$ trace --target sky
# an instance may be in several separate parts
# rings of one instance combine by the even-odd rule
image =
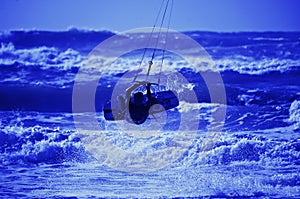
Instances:
[[[131,29],[153,26],[157,14],[161,4],[162,0],[0,0],[0,31],[20,29],[61,30],[65,30],[74,27],[81,29],[91,29],[102,30],[125,31]],[[300,31],[300,0],[174,0],[174,3],[170,28],[180,31],[196,30],[229,32],[236,31]]]

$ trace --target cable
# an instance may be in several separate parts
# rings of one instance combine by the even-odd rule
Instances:
[[[162,57],[160,67],[159,77],[158,80],[158,84],[160,84],[160,80],[161,76],[162,68],[164,60],[165,53],[166,49],[166,45],[167,43],[169,30],[171,18],[173,7],[173,0],[171,0],[171,6],[169,14],[167,29],[165,40],[165,44],[164,45]]]
[[[148,77],[150,73],[151,67],[153,65],[153,61],[155,57],[158,45],[159,42],[162,34],[162,29],[165,21],[167,10],[168,12],[169,4],[170,0],[163,0],[160,6],[160,8],[155,20],[153,27],[148,39],[146,47],[143,52],[141,60],[139,64],[139,66],[138,70],[142,69],[141,68],[141,66],[145,58],[146,53],[149,48],[148,49],[151,40],[154,34],[154,30],[156,29],[158,22],[159,19],[161,15],[163,6],[165,3],[166,2],[162,16],[159,29],[157,38],[155,42],[155,46],[150,60],[148,63],[148,68],[147,72],[146,81],[148,81]],[[170,24],[173,7],[173,0],[171,0],[171,4],[169,13],[168,20],[167,31],[165,37],[165,42],[162,53],[162,57],[161,61],[159,74],[158,83],[160,83],[160,81],[164,59],[166,49],[167,39],[169,31]],[[137,78],[139,74],[137,72],[134,77],[133,82],[136,81]]]
[[[155,22],[154,24],[151,32],[146,45],[148,47],[144,48],[143,54],[141,60],[139,64],[139,66],[138,70],[140,70],[142,64],[145,57],[145,55],[147,51],[149,45],[153,34],[158,22],[159,17],[161,13],[163,5],[164,5],[165,0],[163,0],[160,6],[159,11],[156,17]],[[138,76],[138,74],[136,74],[134,78],[133,82],[136,81],[136,80]]]
[[[157,48],[161,33],[161,32],[163,25],[165,17],[169,2],[169,0],[167,0],[167,4],[166,4],[164,12],[162,18],[160,27],[158,37],[156,41],[156,43],[151,59],[151,61],[153,61]]]

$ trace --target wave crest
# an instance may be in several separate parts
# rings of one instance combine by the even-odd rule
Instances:
[[[295,100],[291,105],[289,109],[289,121],[294,124],[294,128],[296,129],[300,129],[300,100]]]

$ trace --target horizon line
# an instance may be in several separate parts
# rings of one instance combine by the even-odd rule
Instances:
[[[64,29],[56,28],[43,29],[45,28],[38,29],[40,28],[20,28],[6,29],[0,30],[0,32],[4,33],[7,32],[22,31],[26,32],[35,31],[56,32],[66,32],[77,31],[96,32],[110,32],[116,34],[128,31],[129,30],[133,30],[138,28],[134,28],[126,30],[115,30],[107,28],[95,28],[75,27],[72,26]],[[259,33],[276,32],[281,32],[300,33],[300,30],[222,30],[202,29],[196,30],[198,29],[189,29],[181,30],[171,29],[180,32],[206,32],[225,33],[240,33],[255,32]],[[148,28],[150,27],[141,27],[144,28]]]

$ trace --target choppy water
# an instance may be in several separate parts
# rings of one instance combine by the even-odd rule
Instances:
[[[114,34],[108,31],[84,31],[74,30],[59,32],[37,31],[21,31],[1,32],[0,37],[0,127],[0,198],[7,198],[108,197],[196,197],[206,196],[217,197],[300,197],[300,82],[300,33],[284,32],[273,32],[223,33],[194,31],[185,33],[203,46],[215,62],[225,84],[227,104],[211,104],[205,85],[196,72],[206,72],[205,67],[192,68],[180,59],[169,54],[166,63],[175,68],[189,80],[198,98],[198,104],[183,103],[175,110],[169,111],[171,125],[178,126],[178,114],[192,110],[196,107],[200,108],[199,114],[189,119],[191,123],[200,121],[199,129],[196,138],[188,149],[179,159],[163,169],[154,172],[139,174],[117,171],[105,166],[87,151],[75,127],[72,112],[72,89],[77,72],[91,50],[98,44]],[[110,98],[111,91],[119,77],[129,70],[130,65],[136,65],[141,54],[139,51],[125,56],[113,64],[114,69],[100,81],[102,92],[97,94],[97,110],[100,110],[106,99]],[[215,145],[207,151],[204,157],[199,156],[207,125],[211,120],[211,114],[226,105],[226,118],[223,130]],[[159,145],[164,145],[164,141],[149,138],[142,147],[154,149]],[[114,142],[122,148],[129,147],[130,143],[123,140],[123,136],[113,136]],[[97,116],[100,126],[104,129],[109,125],[100,111]]]

